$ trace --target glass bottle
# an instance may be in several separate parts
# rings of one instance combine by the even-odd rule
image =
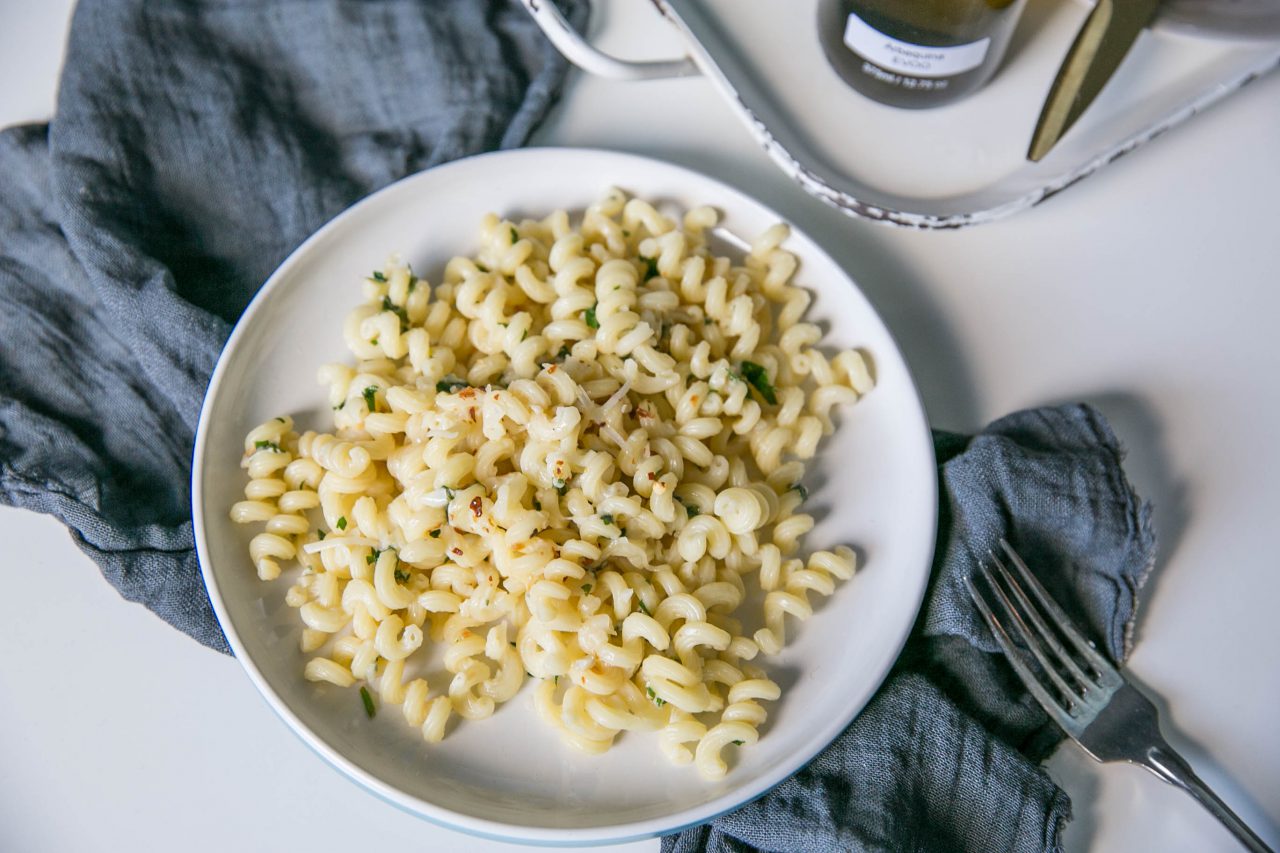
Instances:
[[[926,108],[950,103],[977,90],[991,78],[1003,56],[1026,0],[819,0],[818,35],[829,62],[850,86],[875,100],[902,108]]]

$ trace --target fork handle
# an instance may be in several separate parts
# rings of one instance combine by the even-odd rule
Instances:
[[[1231,809],[1200,779],[1191,767],[1173,748],[1164,743],[1148,750],[1144,766],[1164,781],[1186,791],[1223,824],[1251,853],[1275,853]]]

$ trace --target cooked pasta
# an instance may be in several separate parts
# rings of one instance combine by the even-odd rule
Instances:
[[[780,224],[760,235],[740,264],[714,252],[707,239],[718,219],[711,207],[694,208],[678,221],[614,189],[587,210],[576,228],[565,211],[517,223],[486,216],[476,256],[453,258],[434,288],[395,259],[363,281],[363,300],[342,326],[355,363],[320,369],[334,415],[331,432],[299,431],[287,416],[256,426],[245,439],[246,498],[230,508],[233,520],[264,524],[247,546],[253,567],[265,582],[278,579],[286,562],[299,562],[284,600],[299,613],[306,679],[360,689],[367,713],[396,704],[429,743],[445,737],[452,716],[482,720],[533,678],[536,712],[572,746],[586,753],[605,752],[622,732],[656,732],[659,748],[674,763],[692,763],[709,779],[725,775],[727,748],[754,745],[780,688],[752,661],[783,649],[787,614],[801,621],[855,569],[854,551],[844,547],[795,557],[815,520],[803,511],[803,463],[834,428],[833,411],[872,390],[872,373],[859,351],[821,352],[819,327],[802,320],[811,296],[792,282],[797,259],[782,247],[789,232]],[[428,661],[443,662],[442,675],[427,672]]]

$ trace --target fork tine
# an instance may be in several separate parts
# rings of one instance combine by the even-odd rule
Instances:
[[[1083,658],[1090,663],[1098,674],[1104,686],[1114,686],[1122,681],[1114,666],[1086,641],[1067,615],[1060,608],[1030,571],[1025,563],[1008,542],[1002,538],[1000,542],[1002,548],[1009,557],[1026,586],[1063,635]]]
[[[1073,709],[1081,697],[1078,692],[1067,683],[1051,660],[1005,592],[997,582],[989,565],[983,564],[980,568],[983,578],[1017,631],[1024,647],[1029,651],[1058,690],[1069,711]],[[998,567],[1003,568],[995,554],[989,551],[989,556]]]
[[[1079,726],[1061,706],[1044,685],[1039,681],[1034,672],[1007,634],[987,601],[977,589],[971,576],[965,576],[964,581],[976,605],[1005,653],[1006,657],[1027,688],[1039,702],[1048,714],[1065,730],[1073,734],[1078,732]]]
[[[1040,613],[1027,596],[1020,585],[999,557],[991,552],[991,558],[997,570],[998,575],[1017,601],[1036,631],[1052,651],[1058,663],[1070,673],[1085,694],[1099,686],[1089,675],[1085,673],[1070,655],[1054,633],[1045,622]]]

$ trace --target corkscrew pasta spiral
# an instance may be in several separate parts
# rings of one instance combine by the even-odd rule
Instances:
[[[781,690],[757,664],[785,647],[788,615],[802,621],[855,570],[855,553],[844,546],[796,557],[814,518],[802,511],[804,466],[846,407],[874,389],[871,367],[859,351],[823,352],[821,328],[803,320],[811,295],[792,281],[798,267],[781,224],[760,235],[740,263],[714,252],[708,240],[719,222],[714,209],[699,206],[676,220],[649,202],[612,190],[586,210],[577,228],[565,211],[518,222],[485,216],[475,256],[453,258],[433,287],[395,257],[362,282],[363,300],[341,327],[354,363],[326,365],[318,373],[334,415],[331,430],[298,430],[288,416],[269,420],[247,433],[241,463],[248,476],[244,497],[230,508],[234,521],[263,525],[246,543],[251,565],[263,581],[280,579],[290,564],[286,603],[298,611],[306,678],[344,689],[359,686],[367,713],[392,706],[432,744],[458,722],[485,719],[533,680],[536,713],[571,746],[590,755],[605,751],[625,732],[653,733],[662,754],[713,779],[727,774],[735,749],[754,745]]]

